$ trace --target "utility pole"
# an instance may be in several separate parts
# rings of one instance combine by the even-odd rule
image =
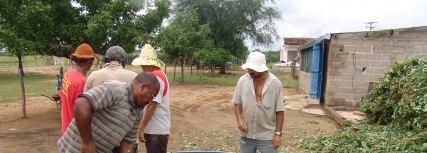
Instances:
[[[374,25],[376,23],[377,23],[379,22],[371,21],[364,24],[368,25],[364,28],[369,29],[369,31],[371,31],[376,28]]]

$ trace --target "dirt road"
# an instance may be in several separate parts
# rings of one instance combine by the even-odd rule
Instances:
[[[235,125],[235,119],[230,101],[234,88],[232,87],[209,85],[171,84],[172,133],[170,137],[169,151],[175,151],[192,149],[193,150],[222,150],[234,152],[238,152],[238,132]],[[21,111],[21,107],[19,103],[0,104],[0,153],[13,152],[17,153],[36,152],[45,153],[56,152],[56,142],[59,137],[60,125],[60,113],[55,104],[44,97],[30,97],[28,101],[28,119],[20,119]],[[326,117],[307,114],[297,111],[286,110],[285,115],[285,127],[286,135],[284,138],[284,145],[280,151],[305,152],[296,145],[301,138],[324,132],[333,132],[336,128],[335,123]],[[296,90],[289,89],[284,91],[286,95],[297,93]],[[140,147],[140,152],[144,152],[144,148]]]

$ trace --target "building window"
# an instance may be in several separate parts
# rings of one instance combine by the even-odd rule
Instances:
[[[312,48],[308,48],[301,51],[301,65],[300,70],[308,73],[311,73],[311,69],[312,55]]]

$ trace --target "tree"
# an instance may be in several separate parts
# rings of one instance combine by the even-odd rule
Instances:
[[[210,30],[207,24],[203,25],[199,25],[199,22],[196,13],[195,9],[189,9],[191,10],[176,13],[175,17],[169,26],[162,28],[158,35],[156,43],[169,57],[180,60],[181,66],[181,82],[185,81],[184,80],[184,72],[185,62],[189,59],[194,56],[195,52],[202,50],[208,50],[212,49],[213,45],[213,40],[209,36]]]
[[[154,3],[155,8],[151,9],[146,8],[142,8],[144,2],[136,2],[105,0],[92,0],[90,1],[81,1],[79,4],[81,5],[80,10],[85,21],[87,21],[87,28],[84,34],[87,36],[87,40],[97,52],[103,54],[110,47],[114,45],[118,45],[124,48],[128,52],[133,52],[136,45],[142,44],[146,41],[152,39],[152,35],[157,31],[163,21],[169,14],[170,0],[148,0],[147,3]],[[147,12],[145,14],[137,13],[141,11]]]
[[[17,56],[19,64],[18,65],[20,81],[23,110],[23,117],[26,118],[26,103],[24,81],[23,76],[24,72],[22,64],[22,58],[24,54],[32,52],[40,52],[49,48],[49,42],[54,39],[52,30],[55,26],[53,17],[54,7],[48,4],[48,1],[12,1],[2,0],[0,3],[0,42],[7,48],[9,52]]]
[[[268,2],[274,3],[270,0],[191,0],[179,0],[177,3],[177,12],[181,12],[193,8],[196,10],[200,25],[208,24],[211,30],[210,36],[214,41],[215,48],[221,48],[226,52],[231,53],[226,55],[230,57],[232,55],[236,57],[243,58],[247,52],[247,48],[244,44],[244,39],[250,39],[255,44],[271,44],[276,37],[277,40],[277,33],[275,27],[274,21],[280,18],[280,15],[276,8],[267,6]],[[220,73],[225,73],[225,63],[220,63],[221,69]]]
[[[169,0],[148,0],[154,2],[156,8],[149,11],[144,15],[139,15],[136,13],[142,9],[138,3],[124,1],[102,0],[80,1],[72,1],[80,6],[78,7],[72,6],[70,0],[18,0],[14,1],[4,0],[0,0],[0,43],[6,47],[11,54],[17,56],[19,64],[18,65],[20,79],[23,110],[23,116],[26,117],[26,103],[22,61],[22,57],[27,54],[34,53],[67,57],[71,54],[75,47],[84,42],[91,44],[94,49],[99,53],[103,54],[107,48],[113,45],[120,45],[129,52],[133,52],[135,47],[142,40],[137,38],[142,35],[149,35],[159,28],[164,18],[168,16],[170,3]]]

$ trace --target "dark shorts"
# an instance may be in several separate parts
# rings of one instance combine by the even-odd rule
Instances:
[[[147,152],[148,153],[165,153],[167,152],[167,148],[168,140],[169,135],[160,135],[148,134],[144,134],[144,137],[146,141],[145,144]]]

